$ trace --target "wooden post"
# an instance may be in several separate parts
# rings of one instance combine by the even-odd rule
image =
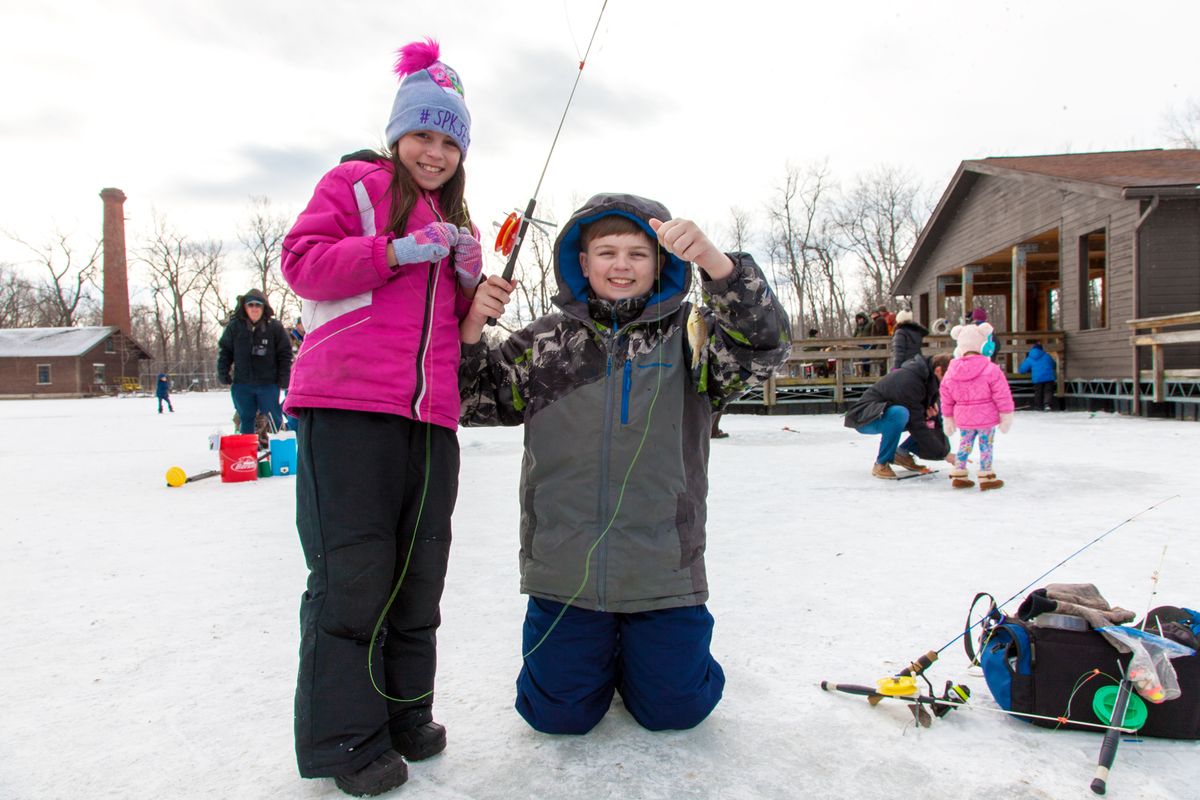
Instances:
[[[962,268],[962,308],[964,319],[957,322],[963,322],[965,318],[969,317],[973,309],[974,295],[974,276],[984,268],[980,265],[967,265]]]
[[[1027,329],[1025,318],[1027,310],[1027,253],[1037,251],[1037,244],[1021,244],[1012,247],[1012,253],[1010,319],[1010,332],[1023,331]]]
[[[776,379],[773,372],[767,379],[764,389],[764,403],[769,408],[776,404]]]

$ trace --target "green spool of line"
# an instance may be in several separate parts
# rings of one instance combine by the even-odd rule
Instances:
[[[1101,688],[1094,694],[1092,706],[1095,715],[1102,723],[1115,725],[1136,730],[1141,728],[1147,720],[1148,712],[1147,706],[1139,695],[1135,691],[1130,694],[1127,704],[1123,722],[1112,722],[1112,716],[1118,692],[1118,685],[1109,685]]]

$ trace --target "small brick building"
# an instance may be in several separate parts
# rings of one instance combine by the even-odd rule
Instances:
[[[144,349],[114,326],[0,329],[0,397],[78,397],[108,394],[137,385],[140,361],[152,358]]]

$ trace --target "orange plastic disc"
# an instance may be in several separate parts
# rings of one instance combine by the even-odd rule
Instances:
[[[517,233],[519,230],[521,219],[521,214],[515,211],[510,213],[504,222],[500,227],[495,243],[495,251],[501,253],[506,256],[510,254],[514,246]]]

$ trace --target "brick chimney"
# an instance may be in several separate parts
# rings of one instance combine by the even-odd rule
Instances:
[[[118,188],[106,188],[99,192],[104,204],[103,223],[103,299],[102,324],[118,327],[126,336],[131,335],[131,320],[128,285],[123,206],[127,196]]]

